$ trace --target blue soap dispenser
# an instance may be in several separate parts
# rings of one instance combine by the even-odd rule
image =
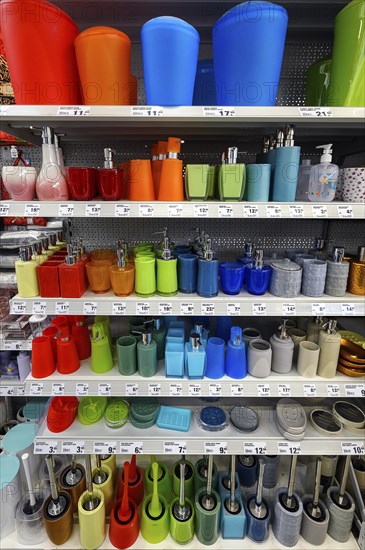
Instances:
[[[263,264],[263,258],[264,254],[262,249],[256,249],[254,257],[253,265],[247,265],[245,270],[246,276],[246,286],[247,290],[250,294],[257,295],[263,295],[267,291],[269,284],[271,276],[272,268],[269,266]]]
[[[227,349],[225,368],[225,371],[228,376],[235,379],[241,379],[247,377],[247,372],[246,353],[245,344],[242,337],[242,328],[234,325],[231,329],[230,338]]]
[[[272,195],[273,202],[295,202],[300,157],[300,147],[294,145],[294,127],[286,124],[285,131],[285,139],[282,146],[282,131],[278,130],[276,144],[274,168]]]
[[[190,341],[185,344],[185,373],[189,379],[203,379],[205,374],[206,364],[206,353],[205,349],[200,340],[200,337],[198,333],[192,333],[190,336]]]
[[[211,247],[211,240],[208,236],[205,240],[203,252],[203,257],[198,257],[198,269],[197,292],[199,296],[210,298],[218,295],[218,281],[219,261],[214,258],[214,253]]]
[[[194,325],[191,331],[190,335],[197,333],[203,346],[206,347],[209,335],[209,330],[204,327],[202,323],[198,322],[194,322]]]

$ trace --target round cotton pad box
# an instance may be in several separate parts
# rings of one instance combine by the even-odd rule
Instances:
[[[220,407],[209,406],[201,409],[197,414],[197,419],[198,423],[204,430],[213,431],[219,431],[224,429],[229,423],[229,415]]]
[[[363,411],[358,407],[349,402],[345,401],[336,401],[333,406],[332,412],[336,419],[342,423],[346,429],[351,428],[363,428],[365,425],[365,415]]]
[[[252,409],[248,407],[244,406],[235,406],[230,412],[230,419],[233,426],[238,430],[244,432],[253,432],[258,428],[259,424],[259,419],[257,413]]]
[[[283,398],[277,403],[276,410],[276,421],[281,427],[283,431],[288,432],[294,435],[299,435],[305,431],[307,423],[307,418],[304,409],[299,403],[292,399],[288,398]]]
[[[323,435],[328,436],[338,435],[342,430],[342,425],[330,411],[323,409],[315,409],[311,411],[309,418],[310,422],[314,429]]]

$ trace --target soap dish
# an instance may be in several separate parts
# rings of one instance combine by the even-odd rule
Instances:
[[[230,419],[233,426],[238,430],[242,432],[253,432],[258,428],[259,424],[259,419],[257,414],[252,408],[244,406],[235,406],[230,412]]]
[[[214,431],[218,431],[222,430],[228,426],[229,422],[229,416],[227,412],[223,409],[219,407],[212,406],[208,406],[202,408],[197,414],[197,419],[198,423],[203,430]]]
[[[160,406],[160,408],[156,423],[160,428],[168,429],[186,432],[189,430],[190,426],[191,414],[191,410],[187,409],[183,409],[175,407],[165,406]]]
[[[107,407],[104,414],[104,418],[107,425],[112,428],[119,428],[123,426],[127,422],[129,411],[129,406],[127,402],[123,400],[115,400],[110,403]]]
[[[311,424],[315,430],[323,435],[328,436],[338,435],[342,430],[342,425],[340,421],[329,411],[324,409],[315,409],[311,411],[309,418]]]
[[[78,408],[78,420],[81,422],[79,423],[88,425],[93,424],[97,422],[102,418],[106,408],[107,404],[107,398],[105,397],[88,396],[82,398],[79,403]]]

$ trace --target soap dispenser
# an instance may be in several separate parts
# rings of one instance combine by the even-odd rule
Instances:
[[[253,265],[246,265],[245,273],[246,281],[246,286],[247,290],[250,294],[257,295],[263,295],[267,291],[270,281],[272,269],[269,265],[264,265],[263,261],[264,253],[262,249],[256,249],[254,256]]]
[[[325,322],[323,317],[319,316],[315,317],[317,318],[310,318],[310,319],[307,324],[306,329],[307,335],[306,340],[318,344],[319,336],[320,330],[321,332],[322,327]]]
[[[53,254],[55,252],[51,250],[49,248],[49,241],[48,237],[43,237],[41,243],[42,241],[42,254],[47,257],[48,260]]]
[[[231,326],[230,339],[228,343],[225,368],[225,371],[228,376],[235,379],[241,379],[247,377],[247,372],[246,353],[245,344],[242,337],[242,328],[237,326]]]
[[[164,360],[165,356],[166,329],[162,324],[161,319],[156,318],[145,322],[144,325],[145,327],[151,324],[152,332],[152,339],[156,342],[157,348],[157,360]]]
[[[325,287],[324,292],[329,295],[339,297],[344,296],[346,292],[348,278],[350,265],[349,262],[343,260],[345,253],[345,249],[341,247],[334,247],[331,259],[327,259],[327,269]]]
[[[190,334],[191,336],[193,333],[197,333],[203,346],[206,347],[207,345],[209,334],[209,330],[204,327],[204,325],[200,322],[194,322],[194,324]]]
[[[37,178],[36,185],[36,192],[37,196],[40,201],[67,201],[69,198],[68,188],[66,179],[58,163],[54,141],[54,131],[49,127],[42,127],[42,166]]]
[[[218,295],[218,281],[219,261],[214,258],[214,253],[211,247],[211,239],[207,237],[206,241],[203,256],[198,258],[198,268],[197,291],[198,295],[207,298],[211,298]]]
[[[218,183],[219,197],[221,201],[241,201],[243,198],[246,182],[246,171],[245,164],[241,163],[237,163],[238,149],[237,147],[228,147],[222,156],[222,163],[219,167],[218,176]]]
[[[294,343],[288,333],[286,325],[286,320],[284,320],[282,325],[279,327],[279,331],[270,338],[270,342],[272,349],[272,358],[271,371],[282,374],[286,374],[290,372],[292,367],[294,348]]]
[[[206,364],[206,353],[205,349],[200,340],[199,334],[195,333],[190,335],[190,341],[185,343],[185,373],[188,379],[203,379],[205,374]]]
[[[37,274],[37,266],[39,265],[36,261],[32,259],[32,251],[31,247],[26,247],[24,248],[20,248],[20,260],[15,260],[15,270],[19,297],[24,298],[31,298],[39,295],[39,290]]]
[[[115,150],[108,148],[104,148],[104,168],[97,170],[97,181],[98,191],[103,200],[113,201],[117,201],[124,198],[123,171],[115,168]]]
[[[165,234],[163,241],[163,249],[161,255],[156,259],[157,271],[156,279],[157,293],[162,296],[172,296],[176,294],[178,289],[177,272],[177,258],[174,257],[171,250],[171,245],[169,237]]]
[[[237,261],[245,265],[245,266],[249,266],[252,267],[254,262],[253,255],[253,243],[251,242],[246,242],[244,246],[244,255],[241,257],[237,257]]]
[[[152,332],[142,331],[142,339],[138,342],[137,347],[137,352],[138,370],[139,374],[143,377],[150,377],[154,376],[157,372],[157,344],[153,339]]]
[[[94,323],[92,326],[91,351],[91,370],[99,374],[101,374],[110,371],[113,367],[113,360],[110,346],[108,338],[104,331],[104,327],[102,323]]]
[[[110,278],[113,291],[116,296],[125,296],[129,295],[133,292],[134,288],[134,281],[135,269],[134,264],[128,263],[128,259],[125,248],[118,246],[117,251],[117,264],[114,264],[109,267]]]
[[[319,334],[319,338],[318,343],[320,351],[317,374],[324,378],[335,378],[337,368],[340,351],[341,341],[341,334],[336,331],[337,324],[337,320],[329,320],[323,327]]]
[[[272,201],[277,202],[294,202],[296,194],[300,155],[300,147],[294,145],[294,128],[290,125],[286,125],[283,146],[281,140],[277,142],[277,146],[275,152],[275,165],[273,177],[272,197]],[[277,135],[279,137],[280,130]]]
[[[182,160],[178,159],[178,154],[180,153],[181,145],[184,141],[179,138],[169,137],[167,144],[167,158],[162,161],[162,166],[160,179],[160,183],[158,191],[158,201],[177,201],[181,202],[184,201],[183,167]]]
[[[310,175],[312,167],[310,159],[303,159],[299,167],[298,177],[298,181],[295,200],[298,201],[308,201],[308,191],[309,187]]]
[[[36,261],[38,265],[42,265],[47,259],[47,257],[46,256],[42,254],[42,246],[41,242],[37,242],[32,245],[32,260]]]
[[[332,144],[327,144],[325,145],[317,146],[316,149],[323,149],[323,153],[321,156],[319,164],[313,166],[311,169],[309,182],[308,195],[309,200],[315,202],[329,202],[334,199],[336,190],[339,172],[339,167],[331,162],[332,160]]]
[[[54,139],[56,155],[57,161],[60,167],[60,169],[62,173],[66,179],[67,181],[67,172],[65,167],[64,160],[63,151],[61,147],[61,141],[59,136],[55,133],[54,135]]]
[[[60,264],[58,268],[59,279],[61,296],[64,298],[80,298],[85,292],[87,288],[86,283],[86,277],[85,266],[83,262],[78,261],[76,257],[73,253],[72,246],[67,244],[67,250],[68,254],[65,258],[65,262]]]

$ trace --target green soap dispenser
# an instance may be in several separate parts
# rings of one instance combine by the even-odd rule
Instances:
[[[141,534],[146,541],[150,543],[155,544],[162,542],[165,539],[169,532],[169,512],[167,503],[164,497],[158,491],[158,474],[159,467],[157,462],[153,462],[152,466],[153,488],[153,492],[145,497],[142,504],[141,523]]]
[[[152,339],[156,342],[157,346],[157,361],[165,359],[165,348],[166,334],[166,330],[162,324],[161,319],[156,318],[145,322],[145,327],[152,326]]]
[[[177,270],[177,258],[174,258],[172,254],[170,239],[166,236],[163,240],[163,249],[161,253],[161,256],[156,258],[157,268],[157,293],[162,296],[172,296],[176,294],[178,289]]]
[[[150,377],[154,376],[157,372],[157,343],[153,340],[151,332],[143,331],[142,334],[142,339],[137,345],[137,353],[138,371],[141,376],[146,377]]]
[[[103,324],[104,334],[107,336],[110,348],[112,351],[112,342],[110,326],[109,317],[105,315],[96,315],[95,318],[95,324]]]
[[[237,164],[237,159],[238,151],[237,147],[230,147],[222,154],[222,165],[219,166],[218,179],[218,183],[219,197],[221,201],[241,201],[243,198],[246,182],[246,173],[245,164]]]
[[[95,323],[92,327],[91,348],[91,369],[95,372],[99,373],[104,373],[110,371],[113,367],[113,360],[111,351],[108,339],[104,332],[104,328],[103,324],[99,323]]]

